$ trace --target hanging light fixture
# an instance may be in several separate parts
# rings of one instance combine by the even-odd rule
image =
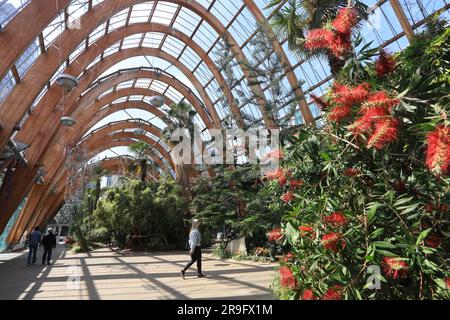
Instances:
[[[61,74],[56,78],[56,82],[61,86],[67,91],[70,91],[79,84],[79,80],[75,77],[71,75],[67,74]]]
[[[75,119],[71,117],[65,116],[66,117],[61,117],[61,124],[64,126],[71,127],[75,125],[76,124],[76,120]]]
[[[135,128],[133,131],[134,135],[141,136],[145,135],[145,130],[141,128]]]
[[[164,97],[162,96],[152,96],[151,98],[150,96],[149,102],[152,106],[160,108],[164,103]]]

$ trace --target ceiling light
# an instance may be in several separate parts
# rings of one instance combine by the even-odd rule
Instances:
[[[61,123],[63,126],[67,126],[70,127],[76,124],[76,120],[74,118],[70,117],[62,117],[61,119]]]
[[[145,130],[141,128],[135,128],[133,131],[134,134],[139,136],[143,136],[145,134]]]
[[[152,106],[160,108],[164,103],[164,97],[162,96],[152,96],[151,98],[150,96],[149,102]]]
[[[67,74],[61,74],[56,78],[56,82],[61,86],[67,91],[71,91],[72,89],[78,85],[79,81],[77,78],[71,75]]]

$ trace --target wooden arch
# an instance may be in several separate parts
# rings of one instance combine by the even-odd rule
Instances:
[[[62,193],[62,197],[59,201],[63,202],[64,198],[65,182],[67,177],[67,173],[65,169],[60,167],[57,173],[55,172],[52,179],[48,178],[48,181],[41,185],[34,183],[27,201],[18,219],[11,230],[7,240],[9,243],[13,243],[17,242],[25,231],[26,230],[30,231],[33,226],[38,225],[38,221],[42,218],[42,214],[49,211],[49,205],[51,206],[57,194]],[[113,140],[110,136],[111,143],[108,143],[108,147],[104,147],[101,143],[98,144],[92,143],[90,151],[97,154],[109,148],[120,146],[128,146],[134,143],[136,141],[128,140],[111,141]],[[157,164],[161,163],[161,159],[155,156],[150,155]],[[155,141],[148,137],[147,137],[149,142]]]

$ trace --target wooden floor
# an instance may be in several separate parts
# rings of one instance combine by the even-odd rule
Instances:
[[[203,271],[209,278],[197,278],[195,264],[187,272],[185,281],[181,278],[180,271],[188,259],[186,252],[141,253],[118,253],[109,248],[103,248],[87,254],[73,254],[60,244],[54,253],[54,264],[50,266],[42,266],[39,259],[43,249],[38,250],[38,263],[27,268],[26,264],[27,253],[0,254],[0,299],[14,300],[19,299],[74,299],[78,300],[99,299],[273,299],[269,286],[273,277],[274,265],[223,260],[203,254]]]

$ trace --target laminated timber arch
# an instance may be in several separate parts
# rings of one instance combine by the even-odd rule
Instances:
[[[161,138],[161,132],[153,126],[146,123],[140,123],[128,120],[123,120],[104,125],[91,133],[83,139],[80,143],[85,145],[90,153],[97,153],[97,148],[104,148],[109,149],[118,146],[117,141],[111,140],[114,134],[129,129],[133,129],[139,127],[159,138]],[[46,178],[53,182],[55,178],[64,168],[65,157],[59,156],[56,150],[50,153],[56,156],[46,158],[45,168],[49,168],[46,177]],[[122,136],[122,138],[138,138],[143,140],[153,146],[169,163],[174,170],[174,165],[170,155],[166,149],[158,142],[147,136],[140,136],[138,137],[131,132],[127,132],[127,136]],[[105,143],[109,143],[108,147]],[[101,144],[103,141],[104,145]]]
[[[0,137],[0,148],[3,148],[12,131],[14,125],[20,121],[27,111],[28,107],[37,95],[40,89],[42,88],[58,67],[55,62],[59,56],[65,59],[75,50],[75,46],[88,36],[98,25],[106,21],[110,17],[121,10],[146,1],[133,0],[121,0],[119,1],[111,1],[100,3],[79,18],[81,28],[77,29],[67,29],[57,36],[54,42],[56,47],[49,47],[45,55],[40,56],[25,77],[22,84],[27,83],[31,73],[31,77],[42,74],[43,76],[38,79],[35,78],[35,85],[27,90],[21,92],[15,88],[6,101],[6,106],[12,104],[20,106],[16,113],[2,112],[5,108],[0,111],[0,118],[4,123],[4,129]],[[236,41],[218,19],[198,3],[192,0],[167,0],[163,2],[175,3],[187,8],[194,12],[207,22],[219,35],[226,35],[230,43],[240,65],[245,77],[249,78],[250,74],[246,66],[248,62],[242,50],[238,45]],[[250,88],[258,98],[258,103],[264,120],[267,127],[271,128],[275,127],[275,123],[268,115],[264,108],[264,93],[259,85],[250,85]],[[255,15],[255,9],[259,10],[253,1],[247,1],[246,3],[252,13]],[[312,122],[312,117],[304,115],[305,121]],[[21,97],[32,97],[28,104]],[[257,20],[261,18],[261,15],[255,16]],[[38,91],[29,89],[34,89],[39,86]],[[287,74],[293,70],[286,70]],[[19,14],[16,18],[20,18]],[[274,42],[278,41],[274,38]]]
[[[47,162],[45,159],[45,153],[55,158],[60,152],[51,150],[51,142],[55,137],[55,128],[60,128],[58,139],[58,143],[54,143],[52,147],[59,147],[64,141],[67,143],[76,141],[63,140],[65,132],[72,130],[61,128],[59,121],[56,127],[52,121],[42,119],[44,123],[43,127],[45,131],[41,132],[38,136],[39,140],[34,141],[32,147],[26,154],[30,166],[18,166],[14,175],[14,183],[11,190],[12,197],[7,197],[0,198],[0,206],[5,209],[0,216],[0,230],[3,230],[11,216],[17,208],[22,200],[31,189],[34,177],[42,163]],[[118,72],[113,76],[98,84],[90,90],[72,106],[68,109],[74,109],[79,108],[80,112],[85,108],[95,102],[100,94],[119,83],[138,78],[156,78],[160,81],[165,82],[181,93],[192,105],[204,122],[207,127],[211,128],[213,126],[203,108],[199,99],[184,85],[178,80],[162,74],[157,78],[154,71],[142,69],[133,69],[128,72],[126,70]],[[111,99],[110,102],[126,94],[140,94],[147,95],[153,92],[146,89],[133,88],[135,89],[123,89],[107,94],[104,101]],[[96,68],[97,72],[94,79],[109,68],[107,64],[102,68]],[[58,120],[61,115],[59,109],[53,109],[52,113]],[[87,88],[91,81],[87,80],[81,82],[79,86]],[[71,110],[67,110],[68,115],[72,115]]]
[[[16,243],[26,230],[28,233],[34,226],[39,225],[45,214],[51,212],[50,207],[60,205],[64,200],[64,195],[65,185],[67,177],[67,172],[63,166],[58,168],[57,172],[53,172],[51,179],[50,175],[46,176],[46,181],[43,185],[34,184],[31,190],[27,201],[18,219],[14,225],[7,239],[8,243]],[[110,148],[125,146],[129,146],[137,141],[131,140],[135,136],[129,132],[129,139],[115,140],[110,136],[104,133],[106,139],[100,139],[100,134],[91,136],[87,141],[92,141],[92,143],[88,143],[88,152],[98,154]],[[164,166],[160,158],[153,154],[149,154],[162,171]],[[141,138],[151,145],[156,143],[152,138],[143,136]],[[59,204],[54,204],[54,198],[58,198]],[[104,145],[106,141],[107,146]],[[63,196],[56,196],[58,194]]]
[[[44,209],[40,215],[35,221],[35,225],[43,226],[48,224],[52,220],[64,203],[64,197],[59,194],[64,195],[64,188],[58,195],[54,196],[56,198],[48,210]],[[93,164],[94,165],[99,165],[103,168],[107,170],[111,173],[123,174],[123,170],[122,166],[121,157],[115,157],[111,158],[107,158]],[[132,177],[136,177],[131,173],[127,173],[126,175]],[[32,224],[26,232],[31,232]],[[154,178],[158,178],[158,174],[155,173]],[[14,243],[19,240],[18,238],[15,242],[11,242]]]
[[[184,34],[174,29],[160,24],[153,23],[151,24],[134,24],[119,28],[113,32],[105,36],[100,38],[79,56],[64,72],[70,74],[78,75],[98,56],[107,48],[127,36],[148,31],[165,33],[173,36],[188,45],[205,63],[213,75],[220,81],[226,82],[217,67],[204,50],[197,44]],[[58,117],[54,114],[53,109],[46,106],[52,106],[56,105],[62,96],[62,92],[60,88],[57,84],[53,84],[37,106],[36,111],[31,114],[27,120],[22,130],[18,135],[18,139],[32,145],[37,134],[36,128],[41,127],[40,132],[44,132],[48,133],[53,126],[46,125],[42,126],[51,116],[54,121],[58,121]],[[105,71],[114,64],[110,61],[120,61],[119,57],[126,58],[132,57],[131,52],[127,49],[115,54],[116,59],[103,59],[110,62],[107,67],[102,63],[98,63],[90,68],[81,79],[80,85],[76,88],[76,92],[69,94],[66,98],[68,104],[74,103],[77,97],[77,92],[82,92],[87,89],[88,84],[95,80],[103,72],[98,72],[99,69]],[[235,115],[243,121],[230,90],[227,86],[224,86],[224,92],[231,106],[234,105]],[[196,77],[188,75],[189,80],[196,79]],[[181,62],[177,67],[181,70]],[[149,48],[140,48],[143,49],[151,49]],[[86,76],[88,79],[84,80]]]

